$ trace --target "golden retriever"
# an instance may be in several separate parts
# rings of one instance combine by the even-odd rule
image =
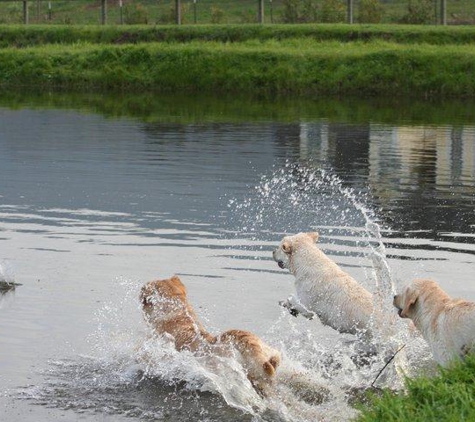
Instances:
[[[169,279],[152,281],[142,287],[140,298],[142,304],[145,320],[157,334],[168,334],[172,336],[177,350],[189,350],[194,353],[201,352],[229,356],[229,345],[237,352],[238,361],[242,364],[247,373],[248,379],[258,391],[263,392],[271,384],[281,360],[280,353],[266,344],[257,336],[251,332],[240,330],[228,330],[218,336],[214,336],[207,332],[197,317],[192,307],[188,302],[186,288],[179,277],[175,276]]]
[[[393,304],[398,310],[399,317],[410,318],[429,345],[435,360],[444,367],[452,360],[463,357],[468,353],[475,351],[475,303],[459,299],[453,299],[434,281],[427,279],[416,279],[400,294],[394,296]]]
[[[324,254],[315,244],[319,238],[319,234],[314,232],[285,236],[277,249],[273,251],[273,258],[282,269],[288,269],[295,277],[296,296],[291,296],[285,301],[280,302],[281,306],[288,308],[294,317],[299,313],[308,318],[318,316],[322,323],[344,333],[363,335],[368,339],[372,336],[370,325],[370,319],[373,313],[373,296],[352,277],[341,269],[338,265]]]

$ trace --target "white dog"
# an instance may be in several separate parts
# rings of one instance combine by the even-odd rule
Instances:
[[[412,284],[405,289],[403,293],[395,296],[393,304],[398,310],[399,317],[410,318],[429,345],[435,360],[443,366],[447,365],[450,361],[456,358],[462,358],[468,353],[475,351],[475,303],[457,299],[453,299],[442,290],[436,282],[426,279],[415,279]]]
[[[317,232],[312,233],[300,233],[296,235],[284,237],[279,246],[273,253],[273,257],[281,269],[287,268],[295,277],[296,296],[292,296],[280,304],[290,310],[291,314],[295,316],[299,313],[310,319],[316,314],[324,325],[328,325],[342,333],[361,334],[371,338],[371,331],[369,325],[371,316],[373,312],[373,299],[372,295],[319,249],[315,244],[319,236]]]

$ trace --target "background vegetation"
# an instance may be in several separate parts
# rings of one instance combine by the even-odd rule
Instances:
[[[355,22],[364,23],[437,23],[439,11],[435,0],[354,0]],[[267,23],[303,23],[340,22],[345,20],[346,0],[265,0],[265,14]],[[257,19],[257,0],[195,0],[183,0],[183,15],[184,23],[194,23],[195,9],[197,23],[203,24],[214,23],[230,23],[234,24],[255,23]],[[100,24],[100,0],[51,0],[51,12],[47,0],[29,0],[30,23],[81,24]],[[122,20],[126,24],[169,24],[174,22],[174,0],[123,0]],[[472,0],[452,0],[447,2],[447,21],[452,24],[475,24],[475,11]],[[17,0],[0,0],[0,23],[22,23],[22,2]],[[119,0],[108,0],[108,23],[120,23]]]

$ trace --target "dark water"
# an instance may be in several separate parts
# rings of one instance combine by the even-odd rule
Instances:
[[[144,330],[135,296],[140,285],[151,279],[179,273],[189,288],[191,299],[209,328],[217,330],[233,327],[248,328],[285,348],[293,338],[286,324],[314,331],[317,341],[332,335],[327,329],[286,316],[276,304],[292,292],[292,277],[278,269],[269,254],[284,234],[317,229],[322,233],[321,248],[361,281],[371,285],[361,206],[383,229],[383,238],[396,285],[420,275],[438,280],[449,293],[475,299],[475,105],[455,102],[442,104],[322,99],[313,102],[140,96],[67,95],[53,94],[32,96],[5,94],[0,102],[0,258],[22,286],[0,297],[0,363],[1,419],[12,421],[43,420],[226,420],[263,417],[269,420],[309,420],[320,413],[260,413],[254,416],[226,404],[226,395],[186,387],[192,381],[176,382],[176,372],[150,380],[141,378],[127,364],[108,370],[120,349],[134,350],[129,338],[139,341]],[[295,358],[300,364],[313,353],[309,351]]]

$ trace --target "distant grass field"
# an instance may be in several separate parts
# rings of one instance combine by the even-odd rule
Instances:
[[[362,413],[356,421],[361,422],[399,422],[403,421],[420,422],[448,422],[475,421],[475,355],[467,357],[465,362],[458,362],[448,369],[441,369],[440,374],[434,377],[423,377],[406,380],[407,393],[395,393],[387,391],[380,397],[373,397],[368,405],[362,409]]]
[[[194,23],[194,10],[196,3],[196,16],[198,24],[220,23],[233,24],[252,23],[257,21],[257,0],[197,0],[195,4],[190,0],[182,0],[183,8],[183,22],[189,24]],[[100,24],[100,2],[96,0],[51,0],[51,13],[48,12],[48,0],[29,0],[30,23],[76,24]],[[144,24],[156,24],[173,23],[174,0],[124,0],[123,17],[127,23]],[[473,0],[452,0],[447,2],[447,15],[449,23],[456,24],[475,24],[475,11],[473,5]],[[407,13],[409,0],[380,0],[381,8],[380,23],[400,23],[403,16]],[[0,23],[13,24],[22,22],[22,1],[0,0]],[[266,23],[282,23],[284,7],[283,0],[265,0],[265,17]],[[119,0],[108,0],[108,23],[115,24],[120,22]],[[359,12],[360,0],[354,0],[355,21],[360,23]],[[433,15],[433,23],[435,23],[439,12],[434,2]],[[346,9],[346,0],[337,0],[338,7]],[[315,0],[315,4],[320,4],[322,0]],[[318,12],[315,19],[319,20]]]

